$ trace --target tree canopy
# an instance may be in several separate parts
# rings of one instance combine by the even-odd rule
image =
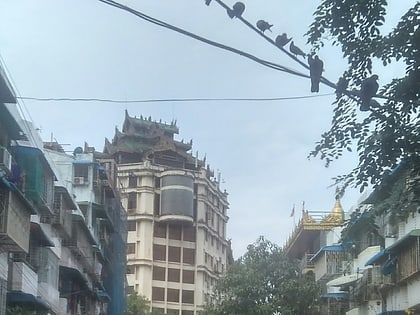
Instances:
[[[419,27],[420,5],[419,1],[413,1],[413,7],[409,8],[390,32],[385,32],[384,24],[387,17],[387,2],[383,0],[323,0],[314,13],[314,19],[307,34],[309,43],[313,45],[315,51],[322,51],[326,41],[341,47],[343,57],[347,60],[348,66],[342,77],[348,82],[347,93],[337,93],[331,129],[324,133],[310,156],[318,156],[325,161],[327,165],[346,150],[352,151],[352,145],[357,147],[359,158],[358,165],[348,174],[337,176],[336,181],[344,188],[350,186],[359,187],[362,192],[370,183],[375,189],[389,173],[402,161],[408,164],[414,176],[420,174],[420,119],[418,114],[420,94],[420,31]],[[394,78],[389,82],[382,83],[375,101],[371,101],[371,110],[365,113],[359,111],[360,87],[363,81],[374,73],[379,75],[392,63],[396,63],[405,69],[405,74]]]
[[[289,260],[281,248],[261,236],[255,243],[249,245],[245,254],[232,265],[225,276],[219,280],[213,298],[213,302],[207,307],[207,314],[220,315],[271,315],[277,312],[283,315],[294,314],[314,314],[316,301],[319,291],[312,274],[301,275],[300,265],[296,262]]]
[[[142,296],[138,295],[137,292],[133,292],[128,296],[127,301],[127,315],[158,315],[163,314],[163,313],[156,311],[150,311],[150,303],[147,299]]]

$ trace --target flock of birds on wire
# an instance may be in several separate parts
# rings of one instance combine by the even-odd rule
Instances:
[[[317,55],[307,54],[294,44],[292,37],[288,37],[286,33],[282,33],[275,38],[274,42],[278,47],[282,48],[289,44],[289,51],[297,58],[298,56],[307,57],[307,60],[309,67],[311,82],[311,92],[319,92],[319,87],[322,77],[322,73],[324,70],[324,65],[322,60]],[[360,98],[360,111],[367,111],[371,109],[371,104],[379,104],[371,99],[377,94],[379,86],[377,81],[379,76],[373,74],[372,76],[364,80],[361,85],[360,92],[357,94]],[[236,2],[231,8],[227,8],[227,14],[232,19],[241,17],[245,9],[245,4],[241,2]],[[344,78],[342,76],[336,84],[336,94],[340,97],[346,90],[349,82]],[[257,29],[263,33],[267,30],[271,32],[271,28],[273,25],[264,20],[257,20],[256,25]],[[212,0],[205,0],[205,5],[210,5]]]

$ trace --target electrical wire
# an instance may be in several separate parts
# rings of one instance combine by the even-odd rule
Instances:
[[[154,103],[177,102],[199,102],[234,101],[239,101],[243,102],[254,101],[262,101],[266,102],[271,101],[276,101],[297,100],[302,99],[315,98],[333,95],[335,93],[328,93],[326,94],[309,95],[301,96],[282,97],[262,98],[178,98],[156,99],[123,100],[114,99],[98,98],[45,98],[31,97],[21,96],[16,98],[24,100],[42,101],[46,102],[53,101],[59,102],[63,101],[78,102],[94,102],[117,103]]]
[[[218,48],[232,52],[252,60],[264,66],[280,71],[284,72],[301,77],[310,78],[310,76],[306,74],[297,71],[275,63],[265,60],[259,58],[251,54],[235,48],[216,42],[198,35],[152,17],[145,14],[139,11],[112,0],[97,0],[106,4],[125,11],[135,15],[142,19],[152,23],[159,26],[172,30],[181,34],[185,36],[190,37],[197,40]]]

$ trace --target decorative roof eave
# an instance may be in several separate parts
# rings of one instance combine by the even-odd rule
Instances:
[[[172,134],[177,134],[179,133],[179,129],[176,125],[176,121],[172,121],[171,124],[168,124],[151,120],[151,117],[143,119],[143,116],[140,116],[140,118],[134,117],[130,117],[127,110],[125,110],[125,119],[123,125],[123,132],[127,131],[128,130],[130,125],[147,125],[145,126],[155,125],[159,127],[157,128],[164,130],[165,132],[169,132]]]

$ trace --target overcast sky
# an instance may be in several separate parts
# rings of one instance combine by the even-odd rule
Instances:
[[[0,53],[18,95],[24,97],[55,98],[92,98],[132,100],[186,98],[253,98],[298,97],[311,95],[309,80],[267,68],[235,54],[218,49],[140,19],[128,13],[94,0],[0,0]],[[303,201],[308,210],[331,210],[334,204],[334,188],[329,188],[333,176],[348,172],[357,162],[356,156],[349,154],[326,169],[320,160],[308,160],[307,156],[331,122],[334,96],[330,88],[322,85],[316,98],[266,102],[262,101],[244,102],[223,101],[215,102],[106,103],[96,102],[43,102],[28,100],[18,102],[27,120],[32,120],[39,129],[44,140],[56,139],[69,151],[86,143],[102,151],[105,137],[112,139],[116,127],[121,128],[126,108],[131,116],[144,116],[168,122],[176,118],[180,131],[177,139],[193,140],[193,152],[198,151],[201,159],[205,155],[212,169],[221,171],[222,189],[228,190],[230,203],[228,233],[232,241],[235,258],[243,255],[247,245],[262,235],[282,246],[293,229],[293,218],[289,217],[294,203],[298,215]],[[214,2],[207,7],[202,0],[126,0],[126,4],[149,15],[215,41],[220,42],[305,73],[305,69],[235,19],[229,19],[224,9]],[[284,32],[290,34],[301,49],[309,51],[304,34],[312,20],[312,13],[319,1],[248,0],[243,17],[253,23],[262,18],[275,25],[267,35],[273,38]],[[324,76],[334,83],[346,68],[338,49],[330,48],[319,54],[325,65]],[[347,212],[356,202],[360,194],[350,189],[341,202]],[[413,0],[391,1],[393,14],[398,17]],[[399,70],[378,66],[375,70],[383,83]],[[234,1],[225,1],[232,6]]]

